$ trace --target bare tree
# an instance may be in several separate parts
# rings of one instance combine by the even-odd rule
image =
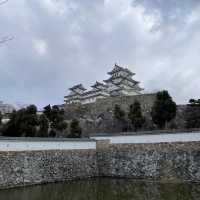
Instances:
[[[13,39],[13,36],[3,36],[5,37],[1,37],[0,40],[0,46],[1,44]],[[8,2],[8,0],[0,0],[0,6]]]

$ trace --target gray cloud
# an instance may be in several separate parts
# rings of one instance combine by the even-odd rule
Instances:
[[[54,104],[58,104],[63,102],[63,97],[66,93],[68,88],[74,84],[81,82],[88,87],[96,80],[102,80],[107,77],[106,72],[110,70],[115,62],[128,67],[137,73],[136,79],[141,81],[141,86],[146,88],[146,91],[155,91],[159,89],[168,89],[178,103],[185,103],[190,97],[198,98],[200,89],[199,81],[200,65],[199,67],[200,40],[199,36],[200,30],[200,5],[197,0],[191,1],[182,0],[184,1],[144,0],[140,1],[122,0],[96,0],[92,1],[86,0],[45,0],[41,1],[37,0],[23,0],[19,1],[10,1],[5,5],[0,7],[0,13],[1,35],[13,34],[16,39],[0,47],[0,83],[1,99],[6,101],[13,102],[35,103],[41,107],[49,103]]]

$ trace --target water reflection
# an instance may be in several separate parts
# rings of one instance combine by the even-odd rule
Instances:
[[[142,182],[138,182],[130,180],[118,179],[93,179],[91,180],[77,181],[65,183],[53,184],[15,189],[5,190],[0,190],[0,199],[3,200],[200,200],[200,185],[196,184],[182,184],[162,183]]]

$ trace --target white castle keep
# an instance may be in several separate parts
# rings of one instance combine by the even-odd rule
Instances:
[[[121,67],[116,64],[115,65],[112,71],[107,74],[111,76],[106,80],[104,80],[104,83],[96,82],[93,86],[92,84],[92,89],[88,91],[84,88],[82,84],[75,85],[75,86],[69,89],[70,91],[69,95],[65,96],[65,102],[68,104],[75,103],[79,103],[83,104],[92,103],[99,99],[115,96],[131,96],[141,94],[143,89],[139,87],[139,82],[134,80],[132,78],[135,74],[136,73],[132,73],[129,69]]]

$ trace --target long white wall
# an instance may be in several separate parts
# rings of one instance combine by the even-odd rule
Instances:
[[[94,140],[76,140],[72,141],[68,140],[32,140],[10,139],[6,139],[0,140],[0,151],[28,151],[49,150],[71,150],[92,149],[96,149],[96,142],[95,140],[101,140],[108,139],[110,140],[112,144],[129,144],[127,143],[134,144],[156,143],[177,142],[187,142],[200,141],[200,133],[180,133],[176,134],[162,134],[146,135],[124,136],[102,137],[92,137],[92,139],[96,139]]]
[[[86,149],[96,149],[96,142],[94,141],[29,141],[11,140],[0,140],[0,151],[29,151],[48,150],[74,150],[81,149],[79,150]]]
[[[104,137],[92,137],[92,139],[100,140],[105,139],[110,139],[111,143],[114,144],[125,144],[130,143],[137,144],[150,143],[154,143],[177,142],[185,142],[200,141],[200,133],[178,133],[176,134],[162,134],[148,135],[144,135],[126,136],[122,136]]]

